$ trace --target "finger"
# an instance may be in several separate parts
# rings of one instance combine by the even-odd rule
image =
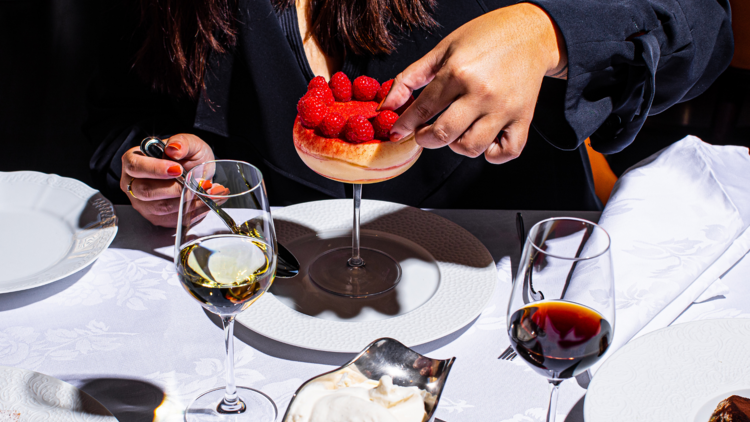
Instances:
[[[178,219],[178,213],[166,215],[144,215],[145,218],[154,225],[169,228],[176,228]]]
[[[408,67],[395,78],[391,89],[379,108],[389,110],[395,110],[402,106],[410,97],[413,91],[423,87],[431,82],[442,66],[446,46],[441,43],[426,55]]]
[[[403,112],[390,131],[391,135],[391,140],[397,141],[402,137],[412,133],[436,115],[451,105],[464,91],[463,85],[448,70],[442,70],[426,87],[411,105]],[[473,107],[475,110],[479,107]]]
[[[152,201],[141,201],[141,208],[145,213],[158,216],[163,216],[172,214],[177,215],[180,205],[180,198],[173,198],[171,199],[167,199]]]
[[[230,194],[230,190],[222,185],[217,183],[214,183],[207,192],[211,195],[220,196],[225,196],[229,194]]]
[[[168,180],[141,179],[137,178],[131,182],[132,195],[139,200],[144,201],[154,201],[175,198],[179,198],[181,194],[182,188],[175,180]]]
[[[528,139],[529,127],[530,123],[526,121],[517,121],[505,127],[503,131],[493,142],[487,149],[485,153],[485,157],[488,162],[495,164],[502,164],[517,158],[521,153]]]
[[[153,212],[156,208],[154,206],[155,202],[147,202],[136,200],[131,200],[134,209],[140,213],[145,218],[154,225],[166,227],[176,227],[178,218],[178,209],[176,209],[171,213],[166,213],[169,208],[167,205],[161,205],[165,213],[158,214]],[[177,200],[176,207],[179,207],[179,200]]]
[[[176,161],[203,162],[213,159],[213,155],[209,146],[200,138],[191,134],[179,134],[171,137],[166,140],[165,155],[170,158]],[[185,165],[188,169],[193,167]]]
[[[473,122],[478,119],[476,108],[471,107],[466,97],[462,97],[449,106],[447,110],[431,125],[426,126],[419,128],[416,132],[416,143],[428,149],[433,149],[443,147],[453,142],[469,129]]]
[[[182,173],[182,166],[173,161],[169,160],[148,157],[142,154],[137,146],[127,151],[122,157],[122,163],[123,171],[129,176],[133,178],[160,179],[169,179],[178,176]],[[124,182],[129,183],[130,179]]]
[[[469,129],[465,132],[454,142],[450,144],[450,148],[456,153],[473,158],[475,158],[483,154],[492,144],[498,133],[503,128],[502,123],[497,115],[486,115],[473,123]]]

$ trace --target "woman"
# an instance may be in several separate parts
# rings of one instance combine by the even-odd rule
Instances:
[[[111,198],[118,190],[125,193],[135,208],[156,225],[175,225],[179,188],[171,179],[180,171],[213,157],[244,159],[263,169],[271,202],[278,205],[346,196],[346,186],[312,173],[296,155],[290,135],[297,104],[312,76],[342,70],[352,79],[362,73],[382,81],[400,74],[386,102],[392,107],[401,104],[411,91],[432,81],[392,129],[394,137],[418,129],[417,141],[428,147],[451,146],[458,154],[445,147],[426,151],[414,167],[394,180],[366,186],[365,197],[425,207],[458,208],[599,209],[582,141],[591,134],[594,146],[612,152],[631,142],[649,111],[658,112],[676,102],[699,94],[722,71],[732,56],[728,6],[714,0],[648,0],[603,2],[596,0],[537,0],[533,2],[445,0],[435,4],[428,0],[331,0],[291,6],[285,1],[239,0],[237,5],[215,1],[170,0],[165,3],[147,3],[135,36],[123,16],[136,8],[113,10],[120,27],[105,22],[118,37],[105,45],[101,77],[93,93],[94,106],[86,132],[100,145],[91,163],[100,188]],[[138,156],[136,145],[147,135],[171,136],[167,154],[173,161]],[[421,126],[447,106],[447,110],[432,126]],[[515,159],[500,166],[473,157],[485,153],[493,163]],[[568,83],[543,76],[566,76]],[[535,130],[528,130],[533,115]]]

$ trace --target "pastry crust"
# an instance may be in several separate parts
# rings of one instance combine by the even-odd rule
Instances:
[[[750,422],[750,400],[736,395],[733,395],[719,403],[710,418],[708,422]]]
[[[295,147],[300,151],[320,159],[333,159],[343,161],[350,164],[371,169],[386,169],[405,164],[421,152],[421,147],[417,144],[413,135],[404,138],[396,142],[375,140],[358,144],[351,143],[335,138],[326,138],[316,134],[314,129],[306,129],[297,117],[294,127],[294,139]]]

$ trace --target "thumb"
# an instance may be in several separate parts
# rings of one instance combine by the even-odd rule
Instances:
[[[414,90],[420,89],[431,82],[444,63],[445,49],[442,42],[423,57],[409,66],[404,71],[397,75],[389,92],[379,108],[385,110],[396,110],[407,102],[410,98]]]
[[[190,163],[194,162],[199,163],[211,160],[213,159],[213,153],[210,147],[203,140],[196,136],[191,134],[177,134],[166,140],[165,155],[172,159],[177,161]],[[187,166],[186,170],[193,167],[194,166]]]

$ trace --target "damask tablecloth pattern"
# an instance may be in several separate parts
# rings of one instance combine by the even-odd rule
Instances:
[[[175,274],[172,261],[154,251],[173,243],[172,230],[152,227],[131,208],[119,206],[120,231],[112,246],[91,266],[80,272],[50,285],[27,291],[0,295],[0,364],[42,372],[71,383],[99,400],[122,422],[148,420],[181,421],[183,408],[200,392],[223,385],[224,365],[221,327],[218,320],[208,314],[184,292]],[[437,358],[457,357],[436,417],[452,422],[485,420],[510,421],[542,421],[546,410],[547,382],[531,371],[520,359],[510,362],[496,359],[509,343],[505,329],[506,300],[510,287],[510,254],[519,249],[512,224],[514,213],[458,212],[438,212],[467,227],[488,245],[498,264],[498,287],[488,307],[476,321],[449,337],[417,347],[418,352]],[[236,327],[236,374],[239,384],[261,389],[275,400],[281,416],[297,387],[304,381],[348,361],[353,355],[310,351],[282,344],[260,336],[242,327]],[[585,392],[573,381],[565,382],[561,394],[560,412],[566,414]]]

